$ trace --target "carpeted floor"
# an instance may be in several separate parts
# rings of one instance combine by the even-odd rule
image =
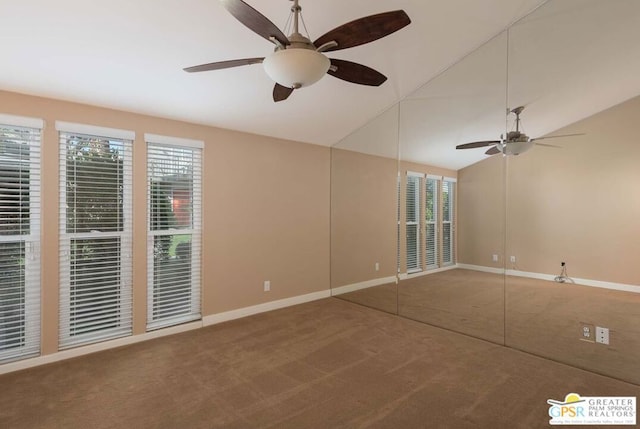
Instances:
[[[331,298],[181,334],[6,375],[0,377],[0,428],[409,428],[546,428],[549,420],[547,399],[561,399],[572,391],[585,396],[640,396],[640,386],[632,385],[479,340],[333,298]]]
[[[401,316],[479,338],[630,382],[640,385],[640,294],[636,293],[519,277],[488,273],[463,269],[455,269],[402,280],[398,286],[391,284],[365,289],[338,296],[353,302],[390,312],[396,307]],[[610,328],[610,344],[606,346],[580,340],[582,323]]]
[[[512,347],[614,377],[640,385],[640,294],[636,293],[547,281],[526,278],[508,277],[506,285],[506,344]],[[581,341],[581,322],[610,329],[610,345],[604,345]]]
[[[505,306],[504,291],[505,279],[503,275],[462,269],[455,269],[422,276],[414,277],[400,282],[398,289],[398,304],[399,314],[408,318],[459,332],[500,344],[504,344],[504,318]]]

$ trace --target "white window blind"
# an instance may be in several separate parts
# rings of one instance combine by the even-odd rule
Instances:
[[[434,269],[439,267],[439,251],[438,234],[439,230],[438,226],[439,214],[439,187],[440,179],[432,176],[427,176],[426,180],[425,193],[426,204],[425,209],[425,240],[426,262],[426,269]]]
[[[40,354],[40,162],[41,120],[10,121],[16,125],[7,125],[6,117],[2,116],[0,124],[0,363],[33,356]],[[40,126],[40,128],[25,127],[24,124]]]
[[[455,264],[455,186],[456,184],[454,180],[445,178],[442,185],[442,200],[443,214],[442,229],[443,227],[442,239],[443,243],[442,248],[442,260],[443,266]]]
[[[148,294],[147,329],[151,330],[199,319],[201,318],[201,231],[202,191],[202,142],[177,141],[173,138],[164,138],[157,136],[147,136],[148,190]]]
[[[407,273],[412,273],[421,271],[422,267],[421,255],[420,234],[421,200],[420,196],[421,192],[421,182],[422,178],[419,175],[407,174],[406,191],[406,259]]]
[[[400,242],[401,234],[401,199],[401,177],[400,172],[398,172],[397,179],[396,195],[397,199],[396,198],[397,206],[397,232],[396,255],[397,259],[396,261],[397,269],[397,273],[401,273],[401,264],[400,260],[401,256],[400,254],[401,240]]]
[[[132,333],[132,268],[131,264],[132,218],[132,142],[133,136],[130,132],[57,123],[60,134],[60,345],[61,349],[129,335]]]

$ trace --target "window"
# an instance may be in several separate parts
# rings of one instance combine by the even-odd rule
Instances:
[[[455,179],[446,178],[443,180],[442,193],[442,203],[443,211],[442,226],[443,230],[442,237],[443,242],[442,247],[442,262],[443,266],[455,264]]]
[[[421,187],[422,175],[408,173],[406,185],[406,240],[407,254],[406,259],[407,273],[422,271],[420,226],[421,210]]]
[[[147,147],[149,219],[148,223],[148,297],[147,328],[150,330],[183,323],[201,318],[200,299],[201,281],[200,272],[201,246],[202,142],[150,135],[146,135]]]
[[[397,177],[396,191],[397,213],[396,211],[397,221],[397,234],[396,251],[397,273],[401,273],[401,264],[400,260],[401,256],[400,254],[401,222],[400,224],[401,218],[401,176],[399,171]]]
[[[40,233],[40,147],[42,120],[0,115],[0,362],[8,361],[38,355],[40,351],[40,263],[39,259]]]
[[[131,285],[132,279],[131,256],[132,224],[132,141],[135,135],[131,132],[57,122],[56,126],[60,134],[60,349],[128,335],[132,333]]]
[[[438,236],[439,230],[438,226],[439,210],[439,187],[440,177],[432,176],[428,175],[426,179],[425,194],[425,199],[426,203],[425,210],[425,215],[426,269],[434,269],[439,267],[439,243]]]
[[[427,270],[431,270],[455,264],[455,179],[432,175],[426,175],[421,173],[407,172],[406,181],[405,207],[406,211],[406,274],[412,274]]]

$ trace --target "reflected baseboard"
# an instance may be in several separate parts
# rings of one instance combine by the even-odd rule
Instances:
[[[416,272],[410,273],[403,273],[399,274],[399,280],[406,280],[412,278],[433,274],[447,271],[459,268],[462,268],[458,264],[454,264],[445,267]]]
[[[457,266],[458,268],[471,270],[476,271],[491,273],[498,274],[505,274],[505,270],[502,268],[490,267],[486,266],[482,266],[467,264],[458,263]]]
[[[500,268],[482,266],[467,264],[457,264],[457,268],[467,269],[477,271],[501,274],[507,274],[505,276],[530,278],[535,279],[551,281],[555,281],[556,275],[552,274],[529,272],[510,269],[504,270]],[[572,284],[628,292],[640,293],[640,286],[619,283],[588,279],[576,278],[572,277],[573,283],[568,284]]]
[[[335,296],[353,292],[360,290],[378,286],[385,284],[392,283],[396,282],[396,276],[389,276],[391,277],[386,277],[374,279],[338,287],[332,288],[331,293],[332,296]]]
[[[568,283],[571,284],[593,287],[629,292],[640,293],[640,286],[610,282],[589,279],[573,278],[572,276],[573,283]],[[507,276],[522,277],[538,279],[551,281],[555,281],[556,275],[519,271],[520,270],[506,270]]]

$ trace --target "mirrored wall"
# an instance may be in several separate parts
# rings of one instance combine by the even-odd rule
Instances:
[[[331,150],[331,277],[332,295],[397,315],[398,222],[398,106],[394,106],[335,146]]]
[[[331,248],[332,285],[335,296],[412,319],[638,384],[640,379],[640,241],[640,140],[636,131],[640,110],[640,2],[633,0],[550,0],[411,94],[394,107],[332,148]],[[518,146],[501,146],[500,142],[517,140],[517,132],[525,143]],[[460,150],[455,146],[480,142]]]
[[[550,2],[513,26],[509,32],[509,73],[508,98],[510,107],[524,106],[521,126],[531,138],[547,137],[529,150],[521,155],[506,158],[507,213],[506,234],[507,269],[506,284],[506,344],[511,347],[640,384],[640,204],[640,141],[637,130],[640,107],[640,3],[632,0],[564,0]],[[607,328],[608,340],[601,338],[598,328]],[[509,115],[509,129],[515,128],[514,115]]]
[[[489,146],[456,150],[457,145],[498,139],[505,129],[507,62],[507,33],[502,33],[473,52],[400,103],[400,151],[401,205],[399,254],[401,271],[398,291],[399,315],[501,344],[504,338],[504,163],[501,156],[484,156]],[[496,200],[493,204],[484,204],[487,194]]]

